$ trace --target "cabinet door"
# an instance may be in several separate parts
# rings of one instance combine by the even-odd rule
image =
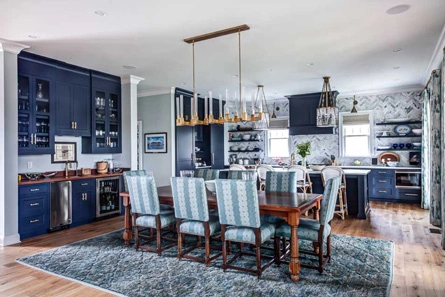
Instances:
[[[49,226],[49,217],[50,213],[49,208],[49,183],[37,186],[19,186],[19,228],[20,238],[23,239],[47,233]]]
[[[176,127],[176,176],[179,176],[180,170],[192,170],[195,168],[194,165],[194,131],[193,127],[185,126]]]
[[[72,108],[73,88],[72,84],[60,81],[56,81],[55,85],[57,102],[56,107],[56,135],[73,135],[74,131],[74,126],[72,114]]]
[[[75,123],[75,127],[74,131],[76,136],[91,136],[91,108],[90,110],[91,103],[89,86],[79,85],[74,84],[73,87],[72,109],[73,111],[73,122]]]
[[[72,197],[72,225],[75,226],[88,223],[92,221],[95,216],[95,191],[95,179],[85,179],[85,180],[72,181],[73,190]]]
[[[212,169],[223,169],[224,167],[224,125],[212,124],[214,125],[211,125],[210,137],[211,157],[211,161]]]

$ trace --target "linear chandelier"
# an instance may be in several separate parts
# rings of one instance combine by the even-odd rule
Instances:
[[[261,122],[262,126],[267,128],[269,123],[266,99],[264,93],[263,85],[258,85],[257,95],[252,94],[251,103],[251,111],[247,112],[247,101],[245,98],[245,92],[242,86],[241,65],[241,31],[245,31],[251,28],[245,24],[239,26],[225,29],[185,39],[183,40],[192,45],[193,77],[193,95],[191,99],[191,116],[190,120],[184,119],[183,102],[183,95],[176,99],[176,126],[189,126],[202,125],[247,122]],[[195,88],[195,56],[194,52],[195,42],[203,41],[234,33],[238,33],[238,67],[239,89],[239,103],[232,108],[233,116],[231,115],[228,92],[226,88],[226,103],[223,111],[222,104],[222,98],[219,94],[219,117],[214,119],[213,110],[213,98],[211,90],[208,95],[204,97],[204,118],[200,119],[198,115],[198,95]],[[264,104],[265,112],[262,109]],[[236,102],[236,94],[235,96],[235,104]]]

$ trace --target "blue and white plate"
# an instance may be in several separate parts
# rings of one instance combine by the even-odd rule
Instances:
[[[410,133],[412,129],[409,125],[399,125],[394,128],[395,133],[401,136],[402,136],[406,135]]]

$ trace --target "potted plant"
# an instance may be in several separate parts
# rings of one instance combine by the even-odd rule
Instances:
[[[302,166],[306,167],[306,158],[309,154],[310,155],[311,142],[309,141],[305,142],[303,142],[296,145],[296,153],[302,157]]]

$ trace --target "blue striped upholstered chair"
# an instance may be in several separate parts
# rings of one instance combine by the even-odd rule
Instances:
[[[220,256],[220,252],[216,255],[210,257],[210,244],[211,236],[220,231],[220,225],[217,217],[210,216],[209,213],[204,178],[195,178],[171,177],[171,182],[175,213],[177,222],[178,244],[178,257],[180,261],[182,257],[198,261],[203,262],[208,266],[210,262]],[[182,253],[182,244],[185,234],[195,235],[198,236],[198,244]],[[201,236],[205,236],[205,257],[204,259],[188,255],[192,250],[201,247]]]
[[[297,187],[297,179],[296,172],[284,172],[268,171],[266,174],[266,186],[264,190],[274,192],[283,192],[296,193]]]
[[[243,174],[243,172],[251,172],[247,170],[229,170],[227,175],[227,179],[231,179],[242,180]]]
[[[124,184],[125,192],[128,192],[128,188],[126,176],[149,176],[146,171],[147,170],[133,170],[131,171],[125,171],[123,172],[124,178]],[[173,214],[174,211],[172,206],[166,205],[162,205],[161,203],[160,208],[161,215],[162,214]]]
[[[126,176],[126,179],[130,196],[131,205],[135,238],[135,244],[134,246],[137,251],[140,248],[150,251],[157,252],[159,256],[163,251],[176,245],[176,239],[166,238],[162,238],[161,229],[167,227],[174,225],[176,221],[173,213],[165,214],[161,214],[159,200],[156,185],[153,177],[149,176]],[[141,234],[145,229],[156,230],[156,237]],[[174,243],[161,248],[161,239],[174,241]],[[156,238],[157,246],[155,249],[143,245],[154,241]],[[147,241],[143,243],[139,243],[139,237],[147,239]]]
[[[219,178],[220,172],[219,170],[213,169],[198,169],[194,171],[194,177],[203,178],[204,180],[205,181],[210,180],[214,180]]]
[[[259,205],[257,192],[256,181],[227,180],[219,179],[216,182],[216,188],[219,218],[221,225],[221,238],[223,245],[223,269],[231,268],[253,273],[260,277],[263,271],[275,261],[273,259],[261,268],[261,244],[272,237],[275,232],[275,225],[267,223],[261,223],[260,218]],[[257,268],[256,270],[230,265],[233,261],[245,254],[256,256]],[[240,250],[227,262],[227,254],[226,241],[240,242]],[[251,254],[243,251],[243,243],[251,244],[256,246],[256,254]]]
[[[319,260],[318,266],[313,266],[301,264],[301,266],[316,269],[321,273],[323,272],[323,268],[326,263],[330,261],[331,255],[331,245],[330,243],[331,227],[330,223],[333,218],[337,198],[337,194],[341,184],[340,177],[335,177],[327,180],[321,204],[320,215],[320,219],[319,221],[311,219],[301,219],[300,225],[298,227],[298,239],[312,241],[316,252],[300,251],[302,253],[306,253],[316,255],[318,255]],[[276,229],[275,246],[279,246],[279,237],[285,237],[290,238],[291,229],[289,225],[283,224]],[[279,263],[282,258],[280,254],[280,249],[276,248],[275,250],[277,254],[276,257]],[[324,243],[326,243],[327,249],[327,255],[323,254]]]

